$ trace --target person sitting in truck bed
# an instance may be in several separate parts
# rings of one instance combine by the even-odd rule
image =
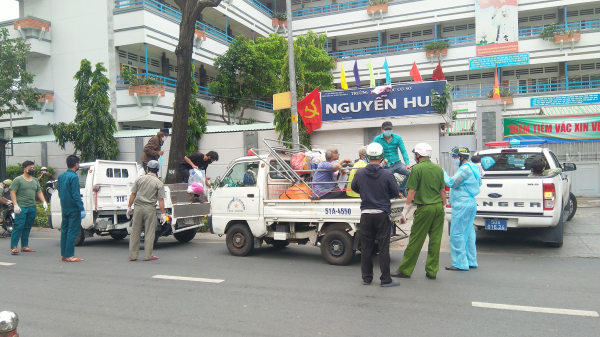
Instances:
[[[356,192],[351,189],[351,184],[353,180],[356,173],[359,169],[367,166],[366,151],[367,146],[364,146],[358,149],[359,158],[354,164],[353,168],[354,168],[350,173],[349,175],[347,187],[347,192],[346,192],[348,197],[355,197],[357,198],[361,196]]]
[[[548,176],[554,174],[558,174],[562,173],[562,169],[560,168],[550,169],[546,169],[546,165],[544,161],[541,159],[536,159],[532,162],[531,169],[531,173],[527,176],[529,177],[542,176]]]
[[[339,154],[337,149],[327,149],[325,155],[326,160],[318,164],[317,170],[324,170],[315,172],[313,179],[313,189],[316,195],[322,199],[332,199],[345,198],[347,197],[346,192],[336,187],[336,183],[334,181],[334,172],[343,169],[342,164],[347,163],[352,163],[352,160],[348,159],[343,159],[336,163],[333,162],[339,159]],[[315,184],[320,183],[322,184]]]

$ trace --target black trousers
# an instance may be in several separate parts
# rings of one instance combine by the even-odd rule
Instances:
[[[348,198],[348,197],[346,192],[338,189],[334,189],[319,198],[321,199],[339,199]]]
[[[361,244],[361,269],[363,282],[371,282],[373,279],[373,268],[372,253],[375,240],[378,239],[379,252],[379,261],[381,273],[381,284],[386,284],[392,281],[390,274],[390,255],[389,250],[391,231],[391,223],[388,213],[373,213],[375,214],[363,213],[360,222]]]

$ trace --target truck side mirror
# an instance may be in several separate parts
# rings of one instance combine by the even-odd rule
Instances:
[[[563,172],[571,171],[575,171],[576,169],[576,164],[572,163],[563,163]]]
[[[215,184],[212,184],[216,187],[221,187],[220,175],[219,177],[218,175],[215,181]]]

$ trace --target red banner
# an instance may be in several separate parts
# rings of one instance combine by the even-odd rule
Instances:
[[[308,95],[304,99],[297,103],[298,113],[301,116],[307,131],[307,133],[310,133],[316,129],[320,128],[322,124],[321,111],[321,102],[319,92],[317,87]]]
[[[518,42],[511,42],[507,43],[497,44],[484,45],[476,46],[476,56],[482,56],[496,54],[513,53],[517,53],[519,50],[518,46]]]

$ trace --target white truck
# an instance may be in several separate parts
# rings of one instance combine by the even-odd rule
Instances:
[[[272,154],[243,157],[231,162],[225,172],[223,178],[219,177],[213,185],[215,189],[211,197],[211,210],[208,220],[209,228],[212,234],[226,235],[226,245],[231,254],[243,257],[264,243],[280,248],[286,247],[290,243],[303,245],[309,243],[314,246],[320,245],[322,255],[328,263],[336,265],[347,265],[359,248],[360,217],[360,198],[315,200],[309,199],[283,200],[279,197],[292,186],[293,178],[288,181],[290,154]],[[393,199],[391,218],[395,224],[390,229],[393,235],[391,241],[395,241],[408,237],[396,232],[405,203],[403,199]],[[243,177],[251,170],[257,178],[252,183]]]
[[[541,240],[550,247],[561,247],[563,243],[563,230],[564,222],[572,219],[577,209],[577,201],[575,196],[571,191],[571,184],[567,172],[576,170],[576,165],[572,163],[565,163],[561,165],[554,154],[547,148],[522,147],[520,148],[498,148],[479,151],[476,155],[482,156],[482,163],[491,157],[493,165],[485,170],[480,193],[476,198],[477,204],[477,212],[474,224],[478,229],[505,231],[509,229],[520,228],[539,228],[543,231]],[[537,159],[544,159],[547,169],[561,168],[563,173],[534,177],[528,177],[531,171],[531,163]],[[451,227],[451,206],[448,202],[446,210],[446,219]]]
[[[127,219],[126,213],[132,186],[138,175],[139,170],[136,162],[130,162],[98,160],[94,162],[81,163],[80,168],[83,174],[78,173],[80,178],[80,189],[86,215],[81,224],[81,229],[76,241],[76,245],[80,245],[87,238],[91,237],[95,234],[101,236],[110,236],[114,239],[121,240],[131,233],[131,219]],[[155,244],[160,236],[167,236],[173,234],[176,239],[181,242],[187,242],[195,238],[196,228],[203,225],[202,218],[207,215],[210,209],[210,203],[190,203],[186,192],[187,184],[173,184],[164,186],[165,192],[164,206],[169,220],[163,224],[158,224],[155,239]],[[60,190],[53,195],[49,220],[51,228],[61,229],[62,216],[60,202]],[[160,211],[157,203],[157,218],[160,219]],[[142,241],[144,236],[142,231]]]

